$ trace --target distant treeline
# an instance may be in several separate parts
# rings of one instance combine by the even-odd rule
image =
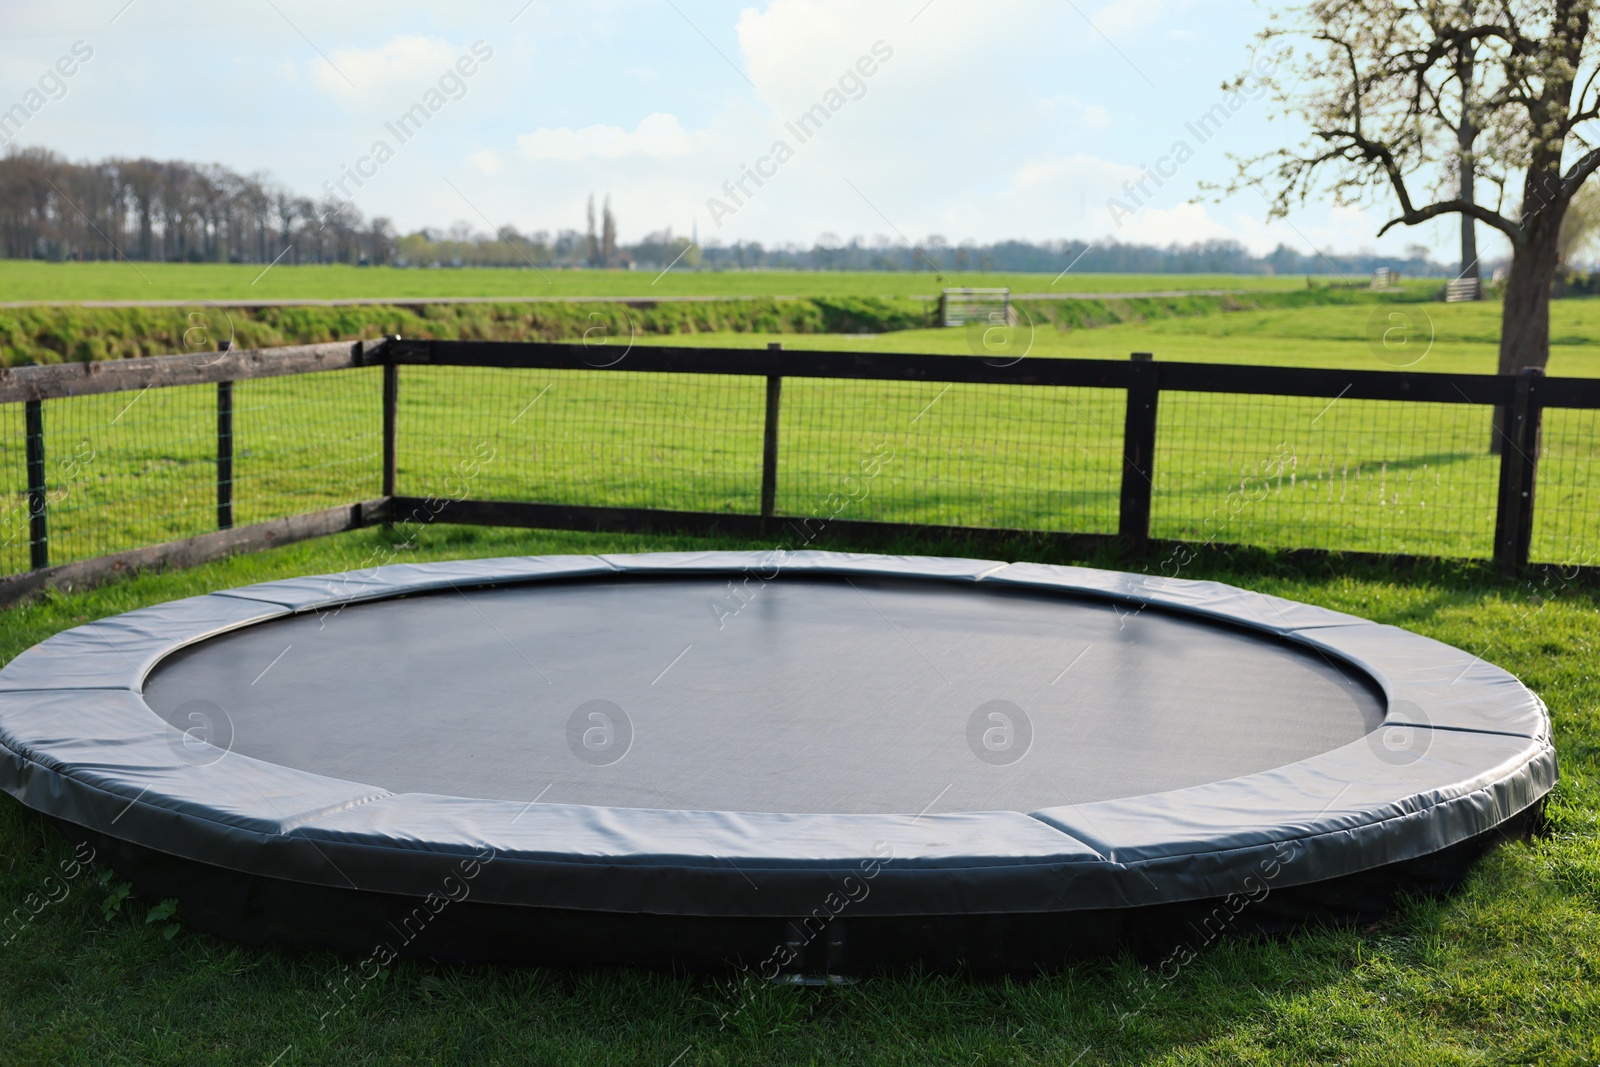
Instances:
[[[1409,276],[1445,276],[1451,271],[1429,259],[1423,246],[1411,246],[1406,257],[1304,252],[1281,245],[1267,256],[1255,256],[1235,241],[1217,241],[1162,247],[1105,241],[1005,241],[987,245],[953,244],[936,234],[912,246],[883,237],[845,239],[823,232],[811,246],[705,242],[697,246],[688,237],[661,230],[632,245],[618,242],[609,202],[598,234],[591,199],[587,233],[572,229],[523,233],[508,225],[489,235],[463,223],[401,235],[387,218],[367,219],[347,200],[301,197],[262,174],[242,175],[221,166],[146,159],[72,163],[45,149],[10,150],[0,161],[0,256],[12,259],[169,261],[247,263],[336,263],[430,267],[633,267],[659,270],[672,263],[701,268],[995,272],[1057,272],[1070,265],[1078,272],[1183,273],[1367,274],[1382,266]]]
[[[1035,243],[1012,240],[986,245],[966,244],[952,245],[935,234],[913,248],[878,240],[869,243],[860,238],[844,241],[825,233],[811,249],[797,247],[765,248],[755,242],[703,249],[699,264],[718,267],[801,269],[922,271],[1059,272],[1070,265],[1077,273],[1134,273],[1299,274],[1367,276],[1381,266],[1410,277],[1445,277],[1454,271],[1429,259],[1426,248],[1414,245],[1406,258],[1371,254],[1303,254],[1282,245],[1266,256],[1254,256],[1238,242],[1221,240],[1163,247],[1107,241],[1058,240]]]

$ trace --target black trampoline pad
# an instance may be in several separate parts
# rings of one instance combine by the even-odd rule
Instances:
[[[886,578],[783,578],[736,597],[725,578],[636,576],[472,589],[383,600],[273,620],[200,642],[164,660],[145,683],[145,699],[165,720],[184,730],[195,708],[218,708],[231,724],[233,751],[269,762],[401,792],[631,808],[857,814],[1037,809],[1179,789],[1291,764],[1362,738],[1382,720],[1381,697],[1362,672],[1276,637],[1162,611],[1044,593]],[[598,750],[581,744],[585,729],[606,731]]]

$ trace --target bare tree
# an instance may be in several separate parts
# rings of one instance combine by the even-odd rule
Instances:
[[[1476,173],[1475,150],[1479,131],[1475,112],[1479,67],[1477,58],[1483,42],[1478,38],[1467,34],[1454,50],[1452,67],[1455,93],[1454,125],[1457,133],[1458,163],[1457,196],[1467,204],[1476,204]],[[1477,287],[1477,299],[1482,297],[1481,274],[1476,238],[1476,220],[1470,212],[1461,212],[1460,217],[1460,265],[1458,277],[1480,283]],[[1462,21],[1472,25],[1476,20],[1477,0],[1461,0]],[[1435,107],[1441,118],[1450,121],[1450,93],[1441,93],[1435,100]]]
[[[133,258],[145,260],[156,258],[154,221],[160,180],[159,166],[149,159],[119,161],[118,166],[121,173],[125,192],[131,206],[136,228],[130,236],[130,244],[124,246],[124,251]]]
[[[1290,55],[1267,81],[1280,106],[1309,120],[1311,132],[1304,144],[1243,161],[1233,188],[1264,182],[1273,188],[1271,215],[1277,218],[1327,188],[1337,203],[1387,202],[1397,209],[1379,233],[1454,213],[1502,232],[1512,245],[1512,264],[1503,302],[1499,372],[1546,366],[1549,354],[1549,297],[1557,265],[1561,224],[1573,195],[1600,164],[1600,91],[1596,84],[1594,0],[1310,0],[1273,19],[1260,38],[1276,47],[1298,38],[1312,42],[1308,50]],[[1498,190],[1493,207],[1478,203],[1474,190],[1479,180]],[[1463,256],[1477,257],[1464,232]]]
[[[609,194],[605,198],[602,215],[602,227],[600,256],[602,264],[609,267],[615,264],[617,257],[617,231],[615,218],[611,210]]]
[[[596,219],[594,198],[592,194],[588,198],[586,214],[587,226],[585,246],[586,252],[587,265],[594,266],[599,265],[599,241],[596,231]]]

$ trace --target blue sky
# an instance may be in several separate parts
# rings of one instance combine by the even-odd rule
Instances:
[[[1319,203],[1269,226],[1262,196],[1248,191],[1221,203],[1191,203],[1200,182],[1229,176],[1228,154],[1252,155],[1302,131],[1262,99],[1228,102],[1219,85],[1258,62],[1252,42],[1269,9],[1244,0],[633,0],[580,3],[249,0],[217,5],[177,0],[100,0],[41,5],[0,2],[0,109],[21,100],[79,40],[94,52],[29,119],[12,144],[48,146],[74,159],[133,154],[221,163],[244,172],[262,170],[302,193],[342,186],[367,216],[387,215],[402,229],[463,220],[478,229],[509,222],[525,230],[582,228],[587,195],[610,194],[625,242],[666,226],[707,239],[811,243],[822,233],[884,241],[1105,238],[1158,243],[1230,236],[1262,252],[1282,241],[1297,248],[1401,250],[1419,242],[1454,260],[1454,224],[1444,220],[1375,239],[1384,208],[1338,209]],[[1227,116],[1196,136],[1195,120],[1221,102]],[[398,118],[419,103],[426,118],[396,133]],[[1145,166],[1169,175],[1130,193]]]

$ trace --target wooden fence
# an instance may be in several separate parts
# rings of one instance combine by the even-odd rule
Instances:
[[[1498,411],[1499,459],[1492,556],[1505,569],[1527,566],[1537,498],[1543,413],[1555,408],[1600,410],[1600,380],[1545,377],[1536,372],[1505,376],[1251,366],[1159,361],[1138,353],[1129,361],[1030,358],[998,362],[970,356],[638,346],[614,362],[594,360],[592,350],[573,344],[385,339],[370,341],[14,368],[0,372],[0,406],[24,406],[29,571],[0,578],[0,604],[56,581],[86,584],[126,569],[157,565],[179,565],[378,523],[407,520],[590,530],[683,530],[767,537],[795,518],[777,512],[785,456],[779,450],[785,379],[825,379],[1119,390],[1126,398],[1121,436],[1121,478],[1115,539],[1134,555],[1149,552],[1162,396],[1173,393],[1315,398],[1475,406]],[[562,503],[536,500],[436,499],[398,493],[397,465],[405,440],[398,415],[408,367],[575,371],[594,376],[663,373],[765,379],[759,507],[748,514]],[[51,561],[48,410],[53,401],[85,395],[210,384],[216,388],[216,531],[60,564]],[[382,463],[377,496],[244,527],[234,526],[234,383],[267,377],[325,374],[365,367],[382,367]],[[842,529],[881,529],[897,524],[839,520]],[[942,534],[971,527],[918,525]]]

